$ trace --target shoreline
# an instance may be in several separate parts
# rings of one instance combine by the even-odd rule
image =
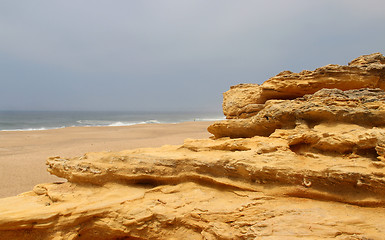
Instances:
[[[59,178],[51,175],[46,171],[45,163],[47,158],[52,156],[73,157],[80,156],[88,152],[119,151],[129,149],[149,147],[159,147],[165,145],[182,145],[185,138],[207,138],[212,135],[207,132],[207,128],[213,121],[196,121],[194,122],[170,123],[161,123],[139,124],[127,126],[111,126],[69,127],[54,129],[26,131],[0,131],[0,198],[12,196],[31,190],[37,184],[47,182],[63,181]]]
[[[79,112],[67,111],[18,111],[12,112],[0,110],[0,131],[31,131],[48,130],[72,127],[100,127],[131,126],[141,124],[151,124],[153,123],[160,124],[179,123],[191,121],[214,121],[223,120],[224,118],[223,113],[211,112],[142,112],[128,111],[116,112],[102,111],[98,112],[90,111]]]
[[[91,128],[96,127],[94,128],[105,127],[127,127],[139,125],[163,124],[176,124],[192,122],[213,122],[218,121],[225,120],[225,118],[219,118],[217,119],[205,119],[201,120],[201,119],[191,121],[171,122],[160,122],[156,120],[151,120],[142,122],[132,123],[127,123],[129,124],[119,122],[119,121],[113,124],[109,125],[83,125],[85,126],[79,125],[80,126],[74,125],[70,126],[50,127],[29,128],[17,129],[1,129],[0,132],[19,132],[40,131],[44,131],[61,129],[72,128],[78,128],[76,127],[85,128]]]

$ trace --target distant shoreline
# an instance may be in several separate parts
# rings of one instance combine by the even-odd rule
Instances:
[[[120,124],[114,125],[105,125],[85,126],[67,126],[48,128],[43,128],[45,127],[39,128],[19,129],[8,129],[0,130],[0,132],[19,132],[40,131],[44,131],[61,129],[70,128],[90,128],[115,127],[126,127],[139,125],[166,124],[177,124],[193,122],[212,122],[217,121],[224,120],[224,118],[222,119],[211,119],[187,121],[179,122],[169,122],[165,123],[159,122],[142,122],[124,125],[118,125]]]
[[[36,131],[58,129],[70,127],[105,127],[130,126],[142,124],[163,123],[179,123],[193,121],[215,121],[224,119],[223,114],[219,113],[176,112],[59,112],[61,111],[53,112],[25,111],[26,112],[10,112],[0,111],[0,131]]]

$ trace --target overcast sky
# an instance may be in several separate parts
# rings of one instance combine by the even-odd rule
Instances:
[[[239,83],[260,83],[284,70],[298,72],[304,69],[311,70],[330,63],[344,64],[361,55],[376,52],[385,53],[385,0],[325,0],[321,1],[311,0],[127,0],[56,0],[0,0],[0,110],[142,110],[146,111],[161,110],[186,110],[221,111],[222,92]]]

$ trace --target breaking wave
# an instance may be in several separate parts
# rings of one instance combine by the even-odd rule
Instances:
[[[45,127],[33,128],[29,128],[13,129],[6,129],[0,130],[1,131],[38,131],[49,130],[58,129],[65,128],[65,126],[60,126],[62,127]]]
[[[140,124],[147,124],[162,123],[156,120],[151,120],[135,122],[129,121],[115,121],[97,120],[77,120],[79,121],[75,121],[79,124],[75,126],[86,126],[90,127],[95,126],[95,127],[100,126],[128,126]]]
[[[69,127],[108,127],[129,126],[141,124],[158,124],[160,123],[171,124],[194,121],[215,121],[224,119],[223,115],[214,113],[210,114],[190,112],[185,113],[181,112],[169,113],[165,112],[154,113],[138,112],[60,112],[28,111],[14,112],[0,111],[0,131],[39,131],[64,128]]]

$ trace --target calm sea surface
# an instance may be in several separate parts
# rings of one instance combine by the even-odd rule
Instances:
[[[43,130],[76,126],[126,126],[138,124],[153,123],[176,123],[188,121],[210,121],[224,119],[223,114],[221,113],[210,113],[188,112],[79,112],[71,112],[67,111],[63,112],[57,111],[0,111],[0,131],[20,131]]]

